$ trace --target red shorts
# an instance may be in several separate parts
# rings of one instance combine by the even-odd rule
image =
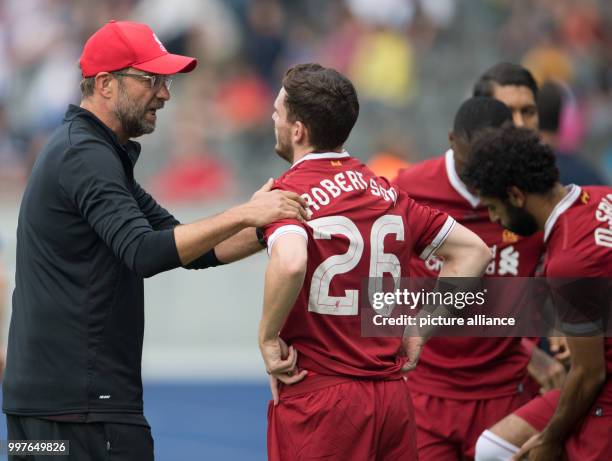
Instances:
[[[533,399],[515,411],[514,414],[524,420],[534,428],[537,432],[541,432],[548,423],[556,409],[560,394],[560,389],[554,389]]]
[[[568,461],[595,461],[612,460],[612,439],[609,434],[612,426],[612,409],[600,406],[596,403],[589,413],[566,442],[565,448]],[[535,398],[514,412],[515,415],[521,417],[540,433],[548,423],[556,408],[561,391],[557,389],[548,392],[541,396]]]
[[[611,435],[612,421],[612,409],[609,407],[602,408],[596,404],[568,440],[565,446],[567,457],[569,461],[607,461],[612,460],[612,439]]]
[[[502,397],[479,400],[460,400],[437,397],[412,391],[412,396],[414,405],[417,428],[417,444],[419,461],[437,461],[472,460],[475,455],[475,443],[482,432],[530,400],[531,394],[524,392]]]
[[[416,459],[416,447],[414,417],[410,394],[403,379],[386,381],[336,379],[336,384],[314,390],[307,389],[319,376],[307,378],[301,383],[281,389],[280,402],[275,408],[271,401],[268,410],[268,460],[275,461],[317,460],[352,461],[383,460],[387,461]],[[307,390],[300,393],[300,387]],[[306,387],[299,385],[306,382]]]

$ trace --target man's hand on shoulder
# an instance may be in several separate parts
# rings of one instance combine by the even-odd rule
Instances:
[[[308,213],[306,207],[306,202],[297,193],[288,191],[277,190],[272,190],[273,184],[273,180],[269,179],[259,190],[255,192],[249,201],[238,207],[247,226],[260,227],[282,219],[295,219],[301,221],[308,219]]]

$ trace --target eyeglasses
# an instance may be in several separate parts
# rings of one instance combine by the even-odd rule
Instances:
[[[154,74],[154,75],[139,74],[127,73],[115,72],[111,72],[112,75],[130,77],[138,79],[148,82],[149,89],[154,90],[159,90],[163,86],[169,91],[172,83],[172,77],[165,75]]]

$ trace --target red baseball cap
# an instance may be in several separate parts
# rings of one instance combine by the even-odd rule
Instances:
[[[184,73],[192,71],[197,66],[197,59],[180,55],[170,54],[148,25],[134,22],[111,20],[91,36],[86,42],[79,62],[81,67],[83,77],[91,77],[100,72],[110,72],[129,67],[156,74],[168,75],[178,73]]]

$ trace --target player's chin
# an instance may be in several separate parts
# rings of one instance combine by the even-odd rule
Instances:
[[[278,156],[285,160],[289,162],[291,162],[291,154],[287,152],[288,151],[278,144],[275,147],[275,151]]]

